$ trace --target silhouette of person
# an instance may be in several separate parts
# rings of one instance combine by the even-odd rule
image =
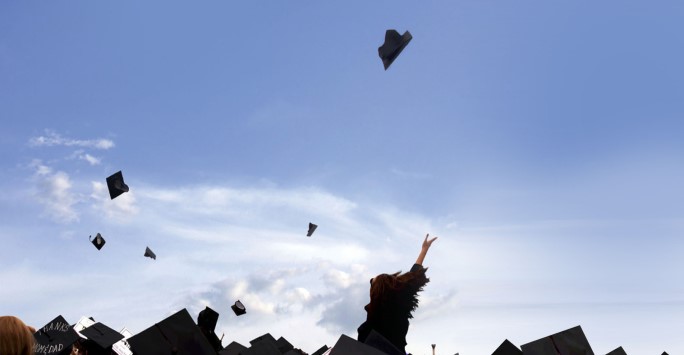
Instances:
[[[406,337],[409,326],[409,319],[413,318],[412,313],[418,306],[418,294],[429,281],[426,275],[427,268],[422,266],[425,257],[431,245],[438,238],[436,237],[428,240],[429,234],[427,234],[422,244],[421,250],[415,263],[409,272],[403,274],[399,272],[392,274],[382,274],[370,279],[370,303],[364,307],[367,313],[367,319],[358,329],[358,341],[364,342],[373,329],[382,335],[405,355]]]

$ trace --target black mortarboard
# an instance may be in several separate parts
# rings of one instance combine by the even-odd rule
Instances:
[[[244,305],[238,300],[239,301],[236,301],[234,305],[231,306],[232,309],[237,316],[238,316],[242,315],[246,313],[246,309]]]
[[[149,247],[146,247],[146,250],[144,254],[145,257],[149,257],[155,260],[156,260],[156,254],[154,252],[153,253]]]
[[[247,349],[248,348],[234,341],[227,345],[223,350],[222,350],[217,353],[220,355],[238,355],[243,351]]]
[[[104,353],[106,351],[111,349],[112,345],[125,338],[124,336],[118,332],[99,322],[79,332],[84,336],[88,338],[87,342],[95,344],[99,351],[95,352]]]
[[[620,346],[609,353],[606,355],[627,355],[624,349]],[[663,353],[666,355],[667,355],[667,353]]]
[[[400,350],[393,344],[382,335],[375,330],[373,328],[364,341],[364,344],[371,346],[387,354],[392,355],[405,355],[405,353]],[[433,347],[434,350],[434,344]]]
[[[508,340],[506,339],[505,339],[500,346],[496,349],[492,355],[521,355],[524,353]]]
[[[281,336],[276,342],[276,345],[279,351],[284,354],[285,353],[290,351],[294,349],[294,347],[291,343]]]
[[[312,223],[309,223],[309,229],[308,227],[307,237],[309,237],[313,234],[317,227],[317,225]]]
[[[258,343],[262,342],[266,342],[274,344],[276,343],[276,339],[269,333],[267,333],[251,340],[250,343],[253,346]]]
[[[278,349],[274,342],[266,341],[261,341],[263,342],[258,342],[254,344],[249,348],[240,352],[240,355],[283,355]]]
[[[186,309],[180,311],[138,334],[128,339],[128,341],[134,354],[139,355],[215,355],[216,352],[208,341],[201,332]]]
[[[223,347],[221,341],[215,333],[215,329],[219,315],[216,311],[207,306],[204,310],[199,313],[197,322],[199,327],[201,331],[210,343],[214,349],[218,351]]]
[[[593,351],[580,326],[577,326],[566,330],[537,340],[521,346],[522,352],[526,355],[543,355],[550,354],[571,355],[569,354],[594,355]]]
[[[325,353],[329,348],[327,345],[323,345],[322,347],[315,351],[312,355],[321,355]]]
[[[402,36],[395,30],[387,30],[385,36],[385,41],[382,46],[378,48],[379,55],[382,60],[385,69],[386,71],[393,62],[408,44],[411,40],[412,36],[408,30]]]
[[[668,353],[666,352],[664,352],[660,355],[668,355]]]
[[[92,236],[93,235],[89,236],[89,239],[94,246],[99,250],[104,246],[106,242],[104,238],[102,237],[100,233],[97,233],[95,238],[93,240]]]
[[[353,339],[346,335],[342,334],[336,343],[333,347],[330,355],[385,355],[385,353],[370,346],[357,341]]]
[[[120,171],[106,178],[106,180],[111,200],[122,194],[129,191],[129,188],[124,182],[123,176],[121,171]]]
[[[62,354],[69,354],[71,351],[71,346],[80,338],[76,332],[62,316],[60,315],[34,333],[35,342],[34,349],[35,354],[53,355]]]

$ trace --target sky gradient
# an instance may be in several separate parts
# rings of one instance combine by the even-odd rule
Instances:
[[[0,256],[0,314],[12,314],[37,327],[61,314],[73,324],[84,314],[117,329],[124,326],[136,333],[186,306],[194,316],[207,305],[221,313],[217,333],[244,344],[265,332],[284,337],[309,352],[334,343],[342,332],[353,337],[365,316],[369,277],[411,268],[426,232],[439,237],[425,259],[430,279],[407,336],[409,353],[427,355],[435,342],[438,354],[490,354],[506,337],[517,346],[580,324],[598,355],[622,346],[630,354],[684,353],[684,257],[684,122],[684,4],[679,1],[532,1],[433,1],[426,3],[398,1],[211,1],[200,3],[173,1],[65,2],[5,1],[0,4]],[[414,39],[386,72],[377,54],[386,29],[409,30]],[[131,192],[110,201],[104,178],[121,169]],[[249,313],[235,318],[229,307],[239,297]],[[99,231],[108,242],[99,252],[87,240]],[[312,238],[305,237],[308,222],[320,225]],[[157,254],[156,262],[142,256],[147,245]]]

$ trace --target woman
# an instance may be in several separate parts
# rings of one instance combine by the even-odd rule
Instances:
[[[18,318],[11,316],[2,316],[0,319],[0,354],[5,355],[33,355],[34,339],[32,329],[27,326]]]
[[[363,343],[373,329],[382,335],[398,349],[405,354],[406,336],[409,326],[409,319],[413,317],[412,313],[418,306],[417,295],[429,281],[425,274],[427,270],[422,265],[428,250],[437,237],[428,240],[429,234],[427,234],[422,245],[421,251],[415,263],[409,272],[404,274],[398,272],[390,275],[382,274],[371,279],[370,294],[370,303],[366,305],[367,319],[358,329],[358,340]]]

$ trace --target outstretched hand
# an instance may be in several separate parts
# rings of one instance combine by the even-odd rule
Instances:
[[[430,233],[426,234],[425,239],[423,242],[422,247],[422,249],[427,251],[430,248],[431,244],[439,237],[435,237],[429,240],[428,241],[429,234]]]

